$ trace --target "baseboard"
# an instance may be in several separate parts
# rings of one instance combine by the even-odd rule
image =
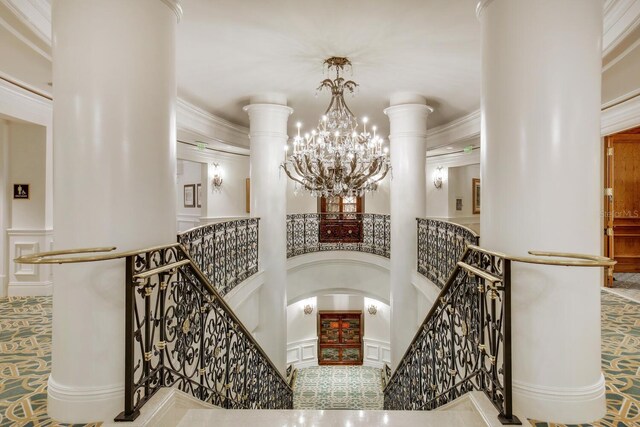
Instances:
[[[57,383],[50,374],[47,387],[48,399],[48,415],[55,420],[65,423],[85,423],[110,420],[123,410],[124,385],[118,384],[99,387],[82,387],[68,386]]]
[[[575,424],[590,423],[603,417],[606,412],[605,377],[600,373],[600,378],[596,383],[583,387],[571,388],[549,387],[513,381],[513,388],[514,410],[526,418],[549,422],[567,424]]]
[[[45,281],[43,282],[9,282],[7,289],[7,296],[48,296],[52,295],[53,291],[53,281]]]

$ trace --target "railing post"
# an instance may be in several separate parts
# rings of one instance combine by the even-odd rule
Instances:
[[[133,271],[134,267],[133,260],[133,256],[126,257],[125,278],[125,375],[124,398],[124,411],[113,420],[118,421],[133,421],[139,414],[139,410],[134,410],[134,338],[133,334],[134,322],[135,298],[135,289],[136,285],[133,279]]]
[[[504,385],[504,408],[503,413],[499,415],[500,422],[505,425],[519,425],[523,423],[513,414],[512,401],[512,363],[511,306],[511,260],[504,259],[503,271],[504,303],[503,307],[504,313],[504,330],[503,357],[504,371],[503,375]]]

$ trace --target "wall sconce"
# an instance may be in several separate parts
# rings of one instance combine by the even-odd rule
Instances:
[[[223,182],[223,180],[221,176],[221,169],[218,163],[213,163],[213,177],[211,182],[212,186],[212,190],[215,192],[220,192],[221,190],[221,186]]]
[[[376,315],[377,311],[377,306],[373,304],[370,304],[368,308],[368,311],[370,315]]]
[[[306,315],[310,315],[313,311],[313,306],[310,304],[306,304],[304,307],[304,314]]]
[[[442,186],[443,181],[443,177],[442,166],[438,166],[434,172],[433,181],[435,188],[440,189]]]

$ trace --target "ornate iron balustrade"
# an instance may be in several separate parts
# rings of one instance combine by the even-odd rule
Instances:
[[[179,234],[177,240],[185,249],[221,295],[225,295],[240,283],[258,272],[258,238],[259,218],[250,218],[211,224],[194,228]]]
[[[479,235],[468,228],[454,223],[435,219],[428,219],[418,218],[417,223],[418,249],[418,262],[417,266],[418,272],[429,279],[440,288],[444,285],[468,245],[479,245]]]
[[[126,257],[126,322],[125,373],[125,410],[115,420],[135,420],[141,407],[162,387],[175,387],[213,405],[231,409],[292,409],[292,389],[251,335],[244,327],[182,246],[175,244],[138,253]]]
[[[390,258],[390,215],[364,213],[366,214],[293,214],[287,215],[287,258],[313,252],[341,250],[365,252]],[[344,221],[349,223],[358,222],[361,226],[362,240],[356,243],[338,242],[327,243],[321,242],[320,235],[321,222],[325,220],[333,222],[340,221],[340,215],[345,218]]]
[[[430,410],[450,402],[472,390],[480,390],[484,392],[500,412],[500,421],[504,424],[522,424],[512,413],[511,380],[511,322],[510,291],[511,261],[505,257],[489,252],[477,247],[472,247],[465,250],[433,306],[384,390],[384,408],[390,410]]]

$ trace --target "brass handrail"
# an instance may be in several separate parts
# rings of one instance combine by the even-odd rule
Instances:
[[[186,258],[184,265],[189,264],[193,268],[195,273],[211,294],[215,296],[231,317],[236,322],[247,337],[256,347],[259,353],[266,359],[268,363],[289,388],[291,391],[291,388],[283,375],[250,332],[236,315],[224,299],[210,283],[208,278],[202,272],[182,245],[177,243],[142,249],[112,253],[102,255],[83,257],[55,258],[50,258],[59,255],[68,255],[88,253],[107,252],[111,252],[117,249],[116,247],[103,247],[83,248],[53,251],[48,251],[25,255],[14,259],[14,262],[24,264],[58,264],[79,263],[99,261],[113,260],[173,247],[180,247]],[[134,277],[144,279],[145,273],[140,273]],[[165,267],[177,267],[173,264]],[[148,272],[163,269],[162,267]]]
[[[575,253],[540,251],[529,251],[527,252],[535,257],[528,257],[509,255],[500,252],[488,250],[475,245],[468,245],[469,248],[480,252],[517,262],[542,265],[565,266],[594,267],[612,267],[618,262],[606,257],[594,255]],[[569,258],[567,259],[560,259],[554,260],[545,258]]]
[[[479,269],[464,262],[460,261],[456,265],[466,270],[474,275],[482,278],[492,283],[502,282],[502,278],[496,276]]]
[[[50,258],[60,255],[67,255],[104,252],[114,252],[118,247],[97,247],[50,251],[24,255],[14,259],[14,262],[21,264],[57,264],[78,263],[113,260],[148,252],[179,246],[178,242],[173,244],[163,245],[141,249],[128,251],[111,253],[102,255],[78,257]]]

